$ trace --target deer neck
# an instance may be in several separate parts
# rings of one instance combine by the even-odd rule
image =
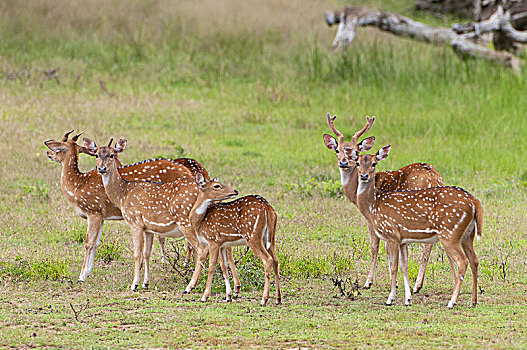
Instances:
[[[374,208],[376,195],[375,180],[371,179],[367,184],[357,180],[358,183],[356,196],[357,200],[357,206],[362,215],[369,221],[372,215],[372,209]]]
[[[205,196],[201,190],[198,195],[197,199],[192,208],[189,215],[189,220],[192,226],[197,233],[199,230],[207,213],[209,206],[214,202],[210,199],[205,197]]]
[[[120,208],[121,206],[120,204],[128,189],[129,183],[123,179],[118,170],[116,162],[112,162],[109,166],[109,170],[106,174],[101,174],[104,187],[110,201],[116,205]]]
[[[69,198],[73,199],[74,195],[76,189],[80,183],[82,173],[80,171],[78,167],[78,154],[72,150],[70,156],[65,159],[62,163],[61,182],[61,187],[63,191]]]
[[[357,171],[356,167],[353,166],[348,168],[343,168],[339,167],[341,177],[341,181],[343,188],[344,193],[349,200],[354,204],[357,205],[357,188],[358,184]]]

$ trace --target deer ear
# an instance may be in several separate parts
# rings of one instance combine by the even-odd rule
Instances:
[[[350,159],[354,161],[357,161],[358,159],[358,152],[354,149],[350,147],[345,147],[344,150],[346,156]]]
[[[388,157],[391,147],[391,145],[389,145],[382,147],[376,154],[376,159],[379,161],[386,159]]]
[[[83,146],[78,146],[78,151],[79,153],[83,153],[91,156],[95,156],[95,153],[92,152],[87,148]]]
[[[92,153],[95,154],[97,153],[97,146],[95,142],[87,138],[83,138],[84,145],[87,150]],[[88,154],[90,154],[89,152]]]
[[[63,151],[67,150],[67,147],[61,142],[60,142],[53,140],[49,140],[44,142],[47,147],[51,150],[55,152]]]
[[[195,179],[196,183],[200,189],[203,189],[205,187],[206,183],[204,178],[202,174],[198,172],[197,174],[196,172]]]
[[[116,144],[115,148],[114,149],[116,153],[120,153],[124,151],[126,147],[127,143],[127,140],[125,139],[120,139]]]
[[[324,134],[323,139],[324,137],[324,142],[327,148],[331,150],[337,150],[338,144],[335,138],[330,135],[326,134]]]
[[[374,135],[365,139],[359,143],[358,148],[360,152],[364,152],[370,150],[374,143],[375,139]]]

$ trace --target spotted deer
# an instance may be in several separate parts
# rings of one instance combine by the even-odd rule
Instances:
[[[327,113],[327,122],[330,129],[338,138],[324,134],[324,143],[331,150],[335,150],[344,193],[353,204],[357,206],[357,193],[358,181],[356,175],[357,169],[354,162],[350,162],[345,152],[346,148],[353,149],[359,152],[368,151],[373,145],[375,137],[369,137],[358,143],[359,138],[370,129],[376,117],[366,117],[367,121],[364,127],[353,135],[351,142],[345,142],[343,133],[338,130],[333,123],[336,118]],[[401,190],[415,190],[444,185],[442,178],[435,168],[425,163],[414,163],[395,171],[383,171],[375,174],[375,181],[379,191],[386,192]],[[368,276],[363,288],[367,289],[372,286],[374,280],[380,240],[368,224],[371,253],[370,266]],[[418,276],[413,290],[416,294],[422,287],[425,273],[433,245],[429,244],[422,244],[423,251]],[[450,266],[453,267],[453,261],[449,259]]]
[[[390,265],[391,290],[385,305],[392,305],[395,299],[397,270],[399,263],[404,278],[405,298],[405,305],[410,305],[412,297],[408,277],[408,259],[407,246],[411,243],[432,243],[441,242],[447,254],[457,264],[457,274],[454,267],[452,272],[455,277],[453,293],[447,308],[453,308],[457,301],[468,263],[470,263],[473,278],[472,299],[473,304],[477,305],[477,293],[478,261],[473,245],[474,235],[480,240],[482,233],[483,213],[480,201],[466,191],[458,187],[434,187],[422,190],[385,192],[379,189],[376,182],[375,165],[388,157],[391,145],[382,147],[375,155],[359,155],[355,149],[345,147],[345,152],[352,161],[356,162],[358,187],[357,192],[357,206],[376,236],[386,242],[386,249]]]
[[[104,189],[101,176],[94,170],[83,174],[78,167],[78,159],[79,153],[93,155],[88,149],[76,143],[81,133],[68,140],[69,135],[74,131],[70,131],[64,135],[61,141],[49,140],[44,143],[50,149],[47,153],[48,158],[63,165],[61,177],[61,188],[68,200],[72,202],[78,214],[83,218],[88,220],[88,224],[85,243],[84,262],[78,280],[84,282],[91,272],[96,251],[102,235],[104,220],[123,220],[121,212],[109,199]],[[116,163],[122,176],[129,180],[151,180],[163,182],[169,182],[182,177],[192,176],[199,171],[208,178],[208,174],[200,163],[192,159],[183,158],[174,160],[162,159],[156,159],[146,160],[121,167],[120,159],[116,158]],[[164,247],[164,238],[159,237],[164,257],[166,255]],[[187,261],[189,261],[191,253],[187,246]]]
[[[111,147],[112,139],[108,146],[97,147],[96,143],[90,139],[84,138],[84,144],[87,150],[96,157],[96,169],[101,176],[104,189],[110,201],[120,209],[123,217],[131,230],[134,248],[134,279],[130,289],[136,290],[139,285],[140,269],[144,258],[145,268],[143,288],[147,288],[149,284],[150,266],[150,258],[154,234],[162,237],[187,238],[199,257],[203,249],[208,250],[200,244],[189,221],[189,213],[197,197],[199,190],[193,177],[183,177],[170,182],[163,183],[148,181],[132,181],[124,179],[120,173],[118,167],[117,156],[126,149],[127,140],[121,139],[117,142],[115,147]],[[230,249],[226,254],[239,291],[239,280]],[[189,285],[195,286],[198,276],[195,269]]]
[[[214,202],[236,197],[238,192],[218,182],[217,178],[208,181],[198,172],[195,180],[200,191],[190,213],[190,221],[200,242],[209,248],[210,256],[207,282],[201,301],[205,302],[210,295],[212,280],[219,255],[226,287],[226,300],[231,301],[231,291],[228,274],[225,268],[226,262],[226,248],[236,246],[248,246],[264,265],[265,277],[264,290],[261,302],[262,306],[266,305],[269,295],[271,272],[274,272],[276,288],[276,304],[281,304],[281,293],[279,283],[279,264],[275,249],[275,238],[277,215],[269,203],[259,195],[250,195],[225,203],[214,203]],[[199,256],[200,266],[205,263],[206,255]]]

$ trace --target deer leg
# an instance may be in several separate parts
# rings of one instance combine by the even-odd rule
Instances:
[[[165,238],[160,236],[158,236],[158,240],[161,248],[162,256],[161,263],[164,264],[166,263],[166,258],[167,254],[166,253],[165,242]]]
[[[462,247],[465,254],[469,260],[473,277],[472,300],[474,306],[478,305],[477,304],[477,294],[478,290],[477,286],[478,278],[478,272],[479,260],[476,255],[474,250],[473,243],[475,233],[475,229],[471,234],[467,239],[462,241]]]
[[[449,256],[451,255],[446,254],[448,259],[449,264],[451,269],[452,274],[452,278],[453,286],[456,282],[457,278],[456,268],[456,264],[452,257]]]
[[[277,256],[275,250],[274,243],[268,250],[268,251],[271,255],[273,259],[273,268],[275,277],[276,293],[276,304],[280,306],[282,298],[281,291],[279,281],[279,264]]]
[[[226,251],[228,266],[230,267],[233,278],[234,284],[234,291],[237,297],[238,296],[239,296],[241,289],[241,284],[237,270],[235,264],[234,256],[233,255],[232,248],[227,246]]]
[[[149,232],[144,232],[144,248],[143,252],[145,265],[144,279],[143,284],[143,288],[147,289],[149,285],[150,264],[150,260],[153,241],[153,234]]]
[[[409,280],[408,275],[408,255],[407,244],[404,244],[399,247],[399,251],[400,269],[403,275],[404,282],[405,296],[405,303],[406,307],[411,305],[412,296],[410,288]]]
[[[87,233],[85,243],[85,253],[83,265],[81,272],[77,281],[81,282],[85,281],[90,274],[92,269],[96,251],[101,239],[103,229],[103,225],[104,221],[101,216],[90,215],[88,218],[88,222]]]
[[[370,266],[368,276],[366,281],[363,287],[365,289],[370,289],[373,284],[375,277],[375,272],[378,258],[379,244],[380,240],[375,233],[374,228],[368,223],[369,238],[370,242],[371,255]]]
[[[195,252],[190,242],[188,241],[187,240],[186,249],[186,254],[183,266],[184,267],[186,268],[190,266],[191,256],[192,258],[192,253]],[[198,255],[194,256],[197,257],[197,256]]]
[[[462,249],[461,245],[459,241],[451,242],[445,242],[441,241],[448,255],[453,258],[458,268],[452,296],[447,306],[449,308],[453,308],[456,303],[460,293],[461,287],[466,271],[468,264],[468,259],[465,255]]]
[[[191,245],[195,251],[196,255],[195,266],[191,280],[185,289],[184,293],[190,293],[192,289],[194,289],[196,285],[208,254],[209,248],[199,243],[199,241],[193,228],[189,227],[178,227],[182,232],[187,240]]]
[[[265,279],[264,286],[264,290],[261,302],[261,306],[265,306],[269,298],[270,283],[270,279],[273,267],[273,259],[271,256],[263,246],[261,240],[256,239],[257,242],[249,241],[248,244],[251,249],[254,253],[262,262],[264,266]]]
[[[209,248],[205,247],[201,247],[198,249],[196,249],[196,254],[197,256],[195,260],[195,266],[191,280],[185,289],[184,294],[189,293],[195,288],[203,267],[205,266],[205,262],[207,258],[209,252]]]
[[[207,278],[206,287],[201,299],[202,302],[206,302],[211,293],[211,287],[214,274],[216,265],[217,265],[219,252],[220,249],[218,245],[211,245],[209,248],[210,255],[209,262],[208,276]]]
[[[420,266],[417,279],[413,289],[413,293],[419,293],[423,285],[425,274],[425,273],[429,260],[433,246],[433,244],[421,244],[422,248],[422,253],[420,262]]]
[[[226,250],[229,248],[220,248],[220,265],[222,273],[224,278],[226,290],[226,301],[231,303],[232,299],[232,290],[230,284],[228,272],[228,259]]]
[[[134,250],[134,279],[132,284],[130,288],[133,291],[135,291],[139,285],[140,273],[141,266],[143,259],[143,252],[144,238],[143,229],[138,227],[131,228]]]
[[[398,262],[399,254],[399,246],[398,242],[390,242],[386,241],[386,250],[388,257],[390,269],[390,283],[391,281],[390,293],[386,302],[387,307],[388,306],[392,305],[395,300],[396,293],[397,277]]]

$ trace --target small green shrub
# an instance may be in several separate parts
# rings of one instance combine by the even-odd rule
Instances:
[[[98,250],[100,258],[104,263],[108,264],[113,261],[121,259],[122,253],[123,248],[120,242],[116,240],[109,242],[103,242],[100,246]]]
[[[24,259],[20,256],[17,256],[14,262],[0,262],[0,277],[8,276],[17,280],[33,280],[37,279],[48,280],[57,280],[64,276],[68,275],[68,266],[66,262],[57,260],[51,260],[47,259],[45,260],[29,261]]]
[[[74,225],[70,227],[68,237],[69,235],[70,241],[80,244],[84,244],[86,237],[86,228],[79,225]]]
[[[21,190],[20,197],[34,197],[42,201],[49,199],[49,194],[50,190],[48,184],[40,180],[39,180],[34,183],[30,184],[22,184],[18,187]]]
[[[319,255],[309,254],[298,256],[291,254],[278,252],[278,256],[280,264],[280,272],[282,275],[294,278],[313,278],[322,277],[328,275],[347,275],[350,271],[350,267],[354,266],[355,262],[349,257],[338,253]]]

